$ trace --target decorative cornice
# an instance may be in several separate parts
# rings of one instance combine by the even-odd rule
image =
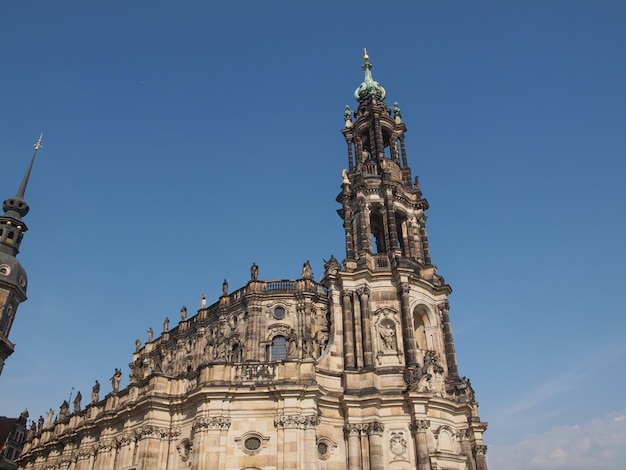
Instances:
[[[317,426],[320,422],[319,416],[315,415],[310,415],[308,416],[296,414],[297,415],[290,415],[274,416],[274,424],[276,428],[299,428],[297,429],[313,428]]]
[[[218,416],[216,417],[198,417],[193,421],[192,429],[196,432],[203,429],[211,429],[228,430],[231,424],[231,418],[224,416]]]
[[[175,435],[173,429],[169,429],[164,427],[159,427],[151,425],[143,425],[139,431],[139,438],[159,438],[163,439]]]

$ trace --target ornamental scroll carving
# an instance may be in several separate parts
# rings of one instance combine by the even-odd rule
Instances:
[[[384,425],[376,420],[375,422],[365,423],[350,423],[345,426],[344,430],[347,437],[352,436],[366,436],[374,434],[378,435],[382,435],[384,431]]]
[[[101,438],[96,445],[96,453],[103,453],[108,452],[112,450],[116,447],[116,442],[115,440],[111,438],[107,439],[103,439]]]
[[[483,456],[486,455],[487,451],[487,446],[485,445],[475,445],[472,450],[474,456],[483,455]]]
[[[205,429],[213,429],[228,430],[231,424],[231,417],[219,416],[217,417],[197,417],[194,421],[192,425],[192,429],[197,432],[197,431]]]
[[[276,428],[295,428],[299,429],[312,428],[316,427],[320,422],[319,416],[315,415],[303,416],[305,415],[284,415],[280,416],[274,416],[274,424]]]
[[[437,353],[433,351],[427,351],[424,360],[424,365],[420,368],[410,369],[406,371],[405,380],[410,391],[425,392],[433,394],[433,396],[442,397],[446,396],[444,370],[440,364]]]
[[[177,427],[173,428],[160,427],[149,425],[143,425],[138,432],[138,438],[158,438],[163,439],[180,435],[180,428]]]
[[[428,430],[430,427],[430,420],[413,420],[410,424],[409,428],[412,433],[420,432],[424,432]]]

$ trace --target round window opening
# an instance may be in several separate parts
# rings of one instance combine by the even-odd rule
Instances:
[[[286,312],[284,308],[282,307],[277,307],[274,311],[274,318],[279,319],[279,320],[284,318],[286,314]]]
[[[257,437],[250,437],[245,440],[244,445],[245,449],[250,451],[254,451],[258,450],[261,446],[261,440]]]
[[[321,455],[326,455],[328,452],[328,446],[326,443],[322,442],[319,442],[317,448],[318,446],[318,453]]]

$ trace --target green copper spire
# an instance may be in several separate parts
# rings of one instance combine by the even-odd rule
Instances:
[[[386,92],[384,88],[377,82],[373,80],[371,70],[372,66],[369,62],[369,57],[365,48],[363,57],[364,63],[362,67],[365,74],[365,79],[355,91],[354,96],[357,101],[361,101],[368,96],[374,96],[381,100],[385,98]]]

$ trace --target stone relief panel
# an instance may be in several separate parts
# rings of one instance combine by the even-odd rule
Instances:
[[[408,444],[405,436],[405,432],[397,430],[390,432],[389,441],[389,449],[391,460],[391,462],[400,461],[409,461],[408,448]]]
[[[444,368],[440,365],[437,353],[433,351],[426,351],[424,358],[424,366],[407,371],[405,379],[410,391],[423,392],[431,393],[433,396],[442,397],[446,396]]]

